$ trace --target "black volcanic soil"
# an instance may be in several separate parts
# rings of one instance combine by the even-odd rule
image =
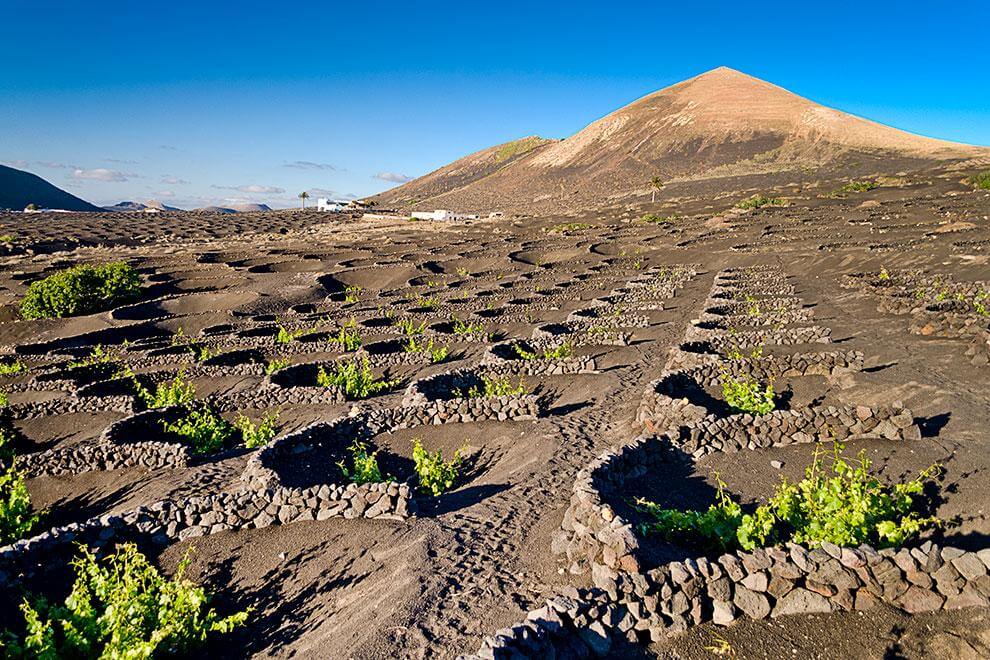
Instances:
[[[0,346],[33,350],[22,359],[36,367],[51,346],[119,345],[123,338],[214,332],[226,350],[258,349],[268,360],[275,320],[306,326],[355,318],[366,343],[400,338],[390,312],[432,325],[458,318],[478,320],[505,338],[527,339],[535,326],[563,322],[568,312],[654,266],[698,263],[700,274],[634,333],[632,346],[595,348],[600,373],[535,379],[551,413],[538,421],[418,428],[375,439],[400,454],[416,436],[447,454],[467,440],[477,459],[475,472],[447,499],[407,522],[333,519],[212,535],[169,546],[155,559],[170,572],[191,546],[189,577],[209,584],[219,608],[255,607],[247,628],[213,644],[207,652],[225,657],[451,657],[475,650],[484,636],[519,619],[563,586],[587,584],[551,555],[548,547],[569,500],[574,475],[600,453],[636,435],[633,421],[644,387],[660,374],[669,348],[681,342],[688,323],[700,315],[716,269],[765,263],[781,268],[838,342],[830,348],[863,350],[869,369],[824,383],[796,386],[792,407],[815,398],[875,405],[901,401],[922,420],[926,437],[903,445],[862,442],[889,478],[915,473],[937,460],[947,468],[939,515],[954,522],[943,531],[945,542],[973,549],[987,546],[990,454],[990,370],[970,364],[963,341],[911,335],[908,317],[880,313],[871,295],[839,287],[843,275],[862,271],[920,269],[964,280],[990,279],[990,195],[964,186],[957,170],[904,171],[873,192],[829,196],[846,181],[838,172],[817,183],[784,174],[690,182],[656,203],[559,215],[447,224],[372,220],[297,211],[227,215],[159,214],[2,215],[0,225],[18,241],[0,261]],[[987,657],[990,621],[985,610],[918,616],[884,610],[742,623],[726,630],[705,625],[650,648],[616,649],[616,657],[704,658],[720,636],[739,658],[820,657]],[[227,455],[185,470],[127,470],[33,479],[27,484],[37,507],[47,509],[45,524],[59,524],[173,498],[237,488],[246,455]],[[126,259],[155,281],[157,300],[127,311],[60,320],[16,321],[16,304],[32,278],[75,262]],[[744,503],[766,495],[780,476],[798,477],[811,448],[799,446],[710,456],[664,482],[671,503],[702,504],[710,494],[715,469]],[[95,440],[116,415],[63,415],[17,424],[25,451]],[[391,370],[406,380],[475,364],[489,344],[462,342],[451,364],[402,365]],[[283,432],[349,412],[351,402],[330,406],[284,406]],[[261,384],[261,376],[196,379],[201,392],[249,391]],[[786,206],[726,214],[737,201],[756,192],[786,198]],[[325,342],[313,341],[289,357],[292,363],[322,360],[332,353]],[[357,404],[363,408],[399,405],[398,391]],[[666,226],[637,221],[646,211],[681,217]],[[51,392],[11,392],[12,403],[54,396]],[[569,221],[592,225],[565,235],[546,231]],[[541,290],[560,294],[541,308]],[[347,287],[361,287],[349,303],[342,294]],[[23,378],[0,375],[0,388]],[[478,319],[490,306],[503,313]],[[422,305],[436,297],[440,312]],[[530,307],[508,301],[532,298]]]

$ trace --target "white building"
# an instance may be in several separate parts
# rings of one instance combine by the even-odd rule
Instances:
[[[438,209],[433,211],[412,211],[412,217],[416,219],[442,221],[449,220],[477,219],[477,214],[463,214],[454,212],[449,210]]]
[[[342,212],[346,207],[348,202],[343,202],[326,198],[317,198],[317,210],[325,212]]]

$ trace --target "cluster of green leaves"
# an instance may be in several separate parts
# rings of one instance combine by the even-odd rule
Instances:
[[[339,386],[343,388],[347,398],[353,400],[366,398],[395,387],[399,381],[395,380],[386,380],[376,377],[370,367],[369,362],[366,356],[362,356],[360,360],[340,361],[333,362],[329,367],[320,367],[317,376],[317,383],[324,387]]]
[[[591,228],[592,225],[586,223],[572,222],[570,223],[564,223],[555,225],[545,230],[548,234],[558,234],[567,236],[577,232]]]
[[[879,187],[879,183],[874,180],[867,180],[865,181],[853,181],[843,186],[840,190],[841,192],[850,193],[866,192],[875,189]]]
[[[458,477],[463,459],[462,450],[458,449],[449,461],[444,461],[441,449],[432,454],[423,447],[419,438],[413,440],[413,457],[415,470],[421,490],[435,496],[442,494],[451,488]]]
[[[351,482],[359,485],[367,483],[378,483],[392,480],[383,476],[377,462],[377,451],[369,453],[367,444],[356,440],[348,447],[353,468],[349,470],[344,460],[338,462],[337,464],[346,479]]]
[[[426,331],[427,322],[423,322],[417,325],[412,319],[405,318],[407,319],[401,319],[396,325],[404,336],[410,337],[420,335],[421,335]]]
[[[127,368],[120,372],[122,376],[131,378],[137,396],[148,409],[187,404],[194,400],[195,388],[192,382],[185,380],[183,371],[179,373],[171,380],[156,384],[154,392],[151,391],[139,381],[133,371]]]
[[[763,387],[756,381],[744,376],[737,377],[724,372],[721,377],[723,398],[733,409],[752,414],[763,415],[772,412],[775,407],[775,393],[772,380]]]
[[[205,405],[194,406],[189,405],[185,415],[174,422],[162,421],[163,431],[179,436],[197,454],[211,454],[217,452],[230,442],[236,433],[235,427],[212,409]]]
[[[265,370],[265,374],[269,376],[282,369],[288,366],[290,363],[288,359],[272,358],[266,365]]]
[[[462,336],[473,336],[481,338],[487,338],[487,333],[483,323],[478,323],[466,322],[455,316],[451,316],[451,320],[452,328],[455,335]]]
[[[252,422],[247,416],[239,413],[235,419],[233,426],[241,432],[241,438],[245,448],[252,449],[264,446],[276,435],[279,413],[275,412],[265,416],[257,423]]]
[[[641,222],[656,224],[672,224],[682,219],[682,215],[678,213],[675,213],[668,216],[663,216],[653,213],[647,213],[640,217]]]
[[[436,296],[429,296],[429,297],[421,295],[417,297],[416,302],[417,306],[425,309],[434,310],[439,306],[440,302]]]
[[[38,522],[39,517],[33,514],[29,494],[25,484],[24,474],[15,467],[16,458],[13,446],[14,435],[5,422],[0,422],[0,546],[9,544],[26,536]]]
[[[695,542],[699,542],[723,552],[734,549],[739,545],[736,535],[743,516],[741,507],[728,496],[724,489],[724,484],[718,479],[718,488],[715,502],[706,511],[666,509],[655,503],[643,498],[636,498],[635,507],[652,518],[651,522],[639,524],[639,529],[642,534],[655,534],[672,541],[687,539]]]
[[[290,331],[280,323],[278,325],[278,332],[276,336],[276,342],[279,344],[287,344],[292,342],[304,335],[309,331],[306,329],[301,329]]]
[[[0,409],[9,405],[9,398],[7,394],[4,390],[0,390]]]
[[[94,366],[100,364],[109,364],[119,361],[119,356],[111,350],[105,349],[101,344],[97,344],[90,351],[89,355],[79,360],[75,360],[68,363],[67,367],[69,369]]]
[[[364,291],[362,287],[355,285],[345,287],[345,292],[344,303],[357,303],[360,299],[360,294]]]
[[[102,563],[84,546],[72,563],[76,576],[70,593],[62,605],[53,605],[42,599],[21,605],[26,631],[21,640],[8,634],[9,642],[5,651],[9,657],[38,658],[146,658],[185,653],[201,645],[211,633],[225,634],[246,623],[250,611],[242,611],[222,618],[209,605],[209,595],[183,576],[189,564],[188,554],[183,560],[174,579],[166,579],[133,544],[123,544]]]
[[[20,315],[26,319],[57,318],[103,311],[119,304],[135,299],[141,291],[141,280],[135,269],[123,262],[114,262],[96,266],[80,265],[59,272],[31,284],[20,304]]]
[[[743,200],[736,205],[738,208],[746,210],[752,209],[756,209],[768,206],[782,206],[784,202],[781,198],[768,197],[761,195],[756,195],[756,196]]]
[[[337,334],[329,338],[329,342],[340,346],[344,351],[351,352],[355,351],[362,346],[362,339],[356,328],[357,326],[356,320],[352,319],[339,329]]]
[[[726,495],[720,481],[716,500],[706,512],[669,510],[642,499],[636,501],[636,506],[655,520],[640,525],[640,532],[658,534],[670,539],[691,539],[720,550],[739,548],[746,550],[787,542],[815,545],[826,542],[846,547],[854,547],[865,543],[878,547],[897,547],[926,529],[941,523],[936,517],[918,515],[917,509],[926,485],[940,475],[941,465],[934,464],[910,481],[887,486],[870,471],[872,463],[862,450],[854,460],[842,456],[844,446],[836,441],[833,445],[831,470],[825,468],[824,458],[828,452],[820,446],[816,448],[812,462],[801,481],[791,484],[785,479],[777,486],[773,495],[751,515],[743,515],[739,506]]]
[[[968,180],[970,184],[980,189],[986,190],[990,190],[990,170],[984,170],[969,177]]]
[[[456,388],[453,393],[456,397],[463,398],[498,397],[501,396],[526,394],[528,390],[521,378],[515,386],[507,377],[497,377],[481,376],[481,386],[475,385],[471,385],[466,391],[462,388]]]
[[[569,357],[573,354],[573,345],[569,342],[564,342],[554,347],[539,352],[526,350],[521,343],[513,343],[513,348],[516,353],[522,360],[553,359],[561,359]]]
[[[27,365],[22,361],[18,359],[9,362],[5,361],[0,361],[0,375],[14,375],[26,372],[28,369]]]
[[[449,348],[438,344],[431,338],[427,342],[417,341],[414,336],[409,336],[403,346],[403,351],[407,353],[416,353],[428,355],[431,362],[435,364],[441,363],[447,360],[449,356]]]

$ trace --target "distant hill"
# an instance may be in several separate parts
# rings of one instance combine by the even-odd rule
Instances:
[[[34,174],[6,166],[0,165],[0,209],[23,210],[28,204],[34,204],[41,208],[75,211],[100,211],[101,209],[57,187]]]
[[[245,203],[241,204],[236,204],[223,207],[219,206],[209,206],[196,209],[197,212],[218,213],[228,213],[269,211],[273,210],[266,204]]]
[[[160,211],[179,211],[183,210],[176,207],[168,206],[158,200],[149,200],[145,203],[130,201],[123,201],[117,204],[103,207],[105,210],[123,212],[136,212],[143,211],[147,209],[156,209]]]
[[[826,165],[865,164],[898,168],[906,163],[988,156],[990,150],[915,135],[819,105],[774,85],[723,66],[644,97],[596,121],[574,135],[558,142],[529,137],[521,141],[531,148],[512,152],[512,143],[483,150],[372,198],[383,207],[443,208],[466,211],[519,210],[554,207],[601,206],[621,200],[650,195],[650,179],[659,175],[664,181],[814,169]],[[498,156],[506,146],[513,155],[500,161]]]

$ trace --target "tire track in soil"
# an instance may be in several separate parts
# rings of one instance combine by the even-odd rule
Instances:
[[[519,544],[547,513],[566,505],[575,474],[603,450],[632,437],[634,412],[646,383],[655,376],[666,359],[667,350],[680,339],[688,319],[697,317],[713,283],[714,270],[700,273],[676,293],[670,317],[664,320],[662,335],[641,345],[636,361],[614,372],[622,385],[591,401],[589,406],[562,417],[542,418],[535,424],[532,433],[552,434],[560,440],[552,455],[511,488],[465,510],[438,519],[441,547],[434,547],[435,571],[424,580],[423,600],[426,604],[413,624],[418,634],[403,637],[395,657],[453,657],[476,646],[484,635],[493,632],[494,612],[504,612],[508,603],[514,603],[516,619],[542,599],[554,595],[554,587],[547,585],[528,586],[524,574],[517,570],[521,554]],[[548,537],[543,547],[550,553]]]

